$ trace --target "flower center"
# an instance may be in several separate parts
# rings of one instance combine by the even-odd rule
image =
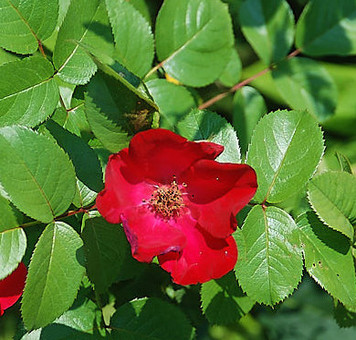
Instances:
[[[175,180],[169,185],[161,186],[156,189],[151,196],[150,200],[148,202],[149,206],[152,211],[164,218],[168,218],[177,217],[180,215],[180,211],[184,205],[183,199],[183,195],[176,181]]]

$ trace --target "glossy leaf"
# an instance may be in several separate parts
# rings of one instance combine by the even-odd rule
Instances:
[[[88,86],[88,91],[85,97],[85,107],[87,118],[93,132],[106,148],[112,152],[117,152],[128,145],[131,135],[136,131],[149,126],[150,115],[152,108],[150,107],[121,83],[110,77],[102,73],[97,73]]]
[[[18,266],[24,255],[26,250],[26,236],[22,228],[15,228],[17,229],[8,230],[0,233],[0,281],[12,273]]]
[[[21,60],[13,61],[0,66],[0,126],[19,124],[32,127],[44,121],[47,117],[51,115],[57,105],[59,97],[58,87],[53,79],[54,69],[50,62],[41,57],[32,57]]]
[[[250,298],[267,305],[273,305],[281,301],[291,294],[300,282],[303,268],[302,255],[299,246],[299,242],[296,225],[293,219],[284,211],[276,207],[271,207],[263,208],[258,205],[253,208],[249,213],[243,225],[242,230],[238,230],[236,235],[239,252],[239,257],[235,269],[238,280],[242,288]]]
[[[304,256],[305,266],[310,276],[322,287],[352,311],[356,312],[356,281],[354,263],[350,245],[347,239],[342,235],[324,225],[313,212],[307,212],[298,219],[299,232]]]
[[[252,87],[244,86],[234,95],[233,104],[233,125],[237,133],[239,139],[242,152],[246,153],[248,146],[251,141],[252,134],[258,122],[263,115],[267,112],[267,108],[264,99],[260,93]]]
[[[294,37],[294,18],[293,13],[286,0],[271,0],[267,1],[261,0],[247,0],[242,3],[239,12],[239,19],[241,24],[241,28],[245,36],[260,58],[267,64],[278,62],[287,55],[292,45]]]
[[[177,2],[176,0],[166,0],[163,4],[157,17],[156,26],[156,46],[158,58],[165,70],[170,76],[187,85],[192,86],[203,86],[213,82],[220,76],[229,61],[231,50],[233,43],[233,34],[232,30],[231,19],[226,5],[217,0],[181,0]]]
[[[314,118],[304,111],[288,111],[284,110],[271,113],[263,117],[258,124],[253,134],[247,157],[247,163],[253,167],[257,173],[258,189],[254,198],[257,202],[267,201],[273,203],[280,202],[300,191],[315,171],[320,161],[324,149],[322,133]]]
[[[57,40],[53,56],[53,61],[55,66],[58,71],[58,76],[64,81],[74,84],[86,84],[96,71],[97,68],[89,53],[78,44],[85,44],[97,52],[98,54],[112,56],[113,54],[113,39],[106,10],[104,1],[96,0],[87,1],[85,0],[72,0],[63,23],[59,31]]]
[[[52,221],[54,217],[63,213],[69,206],[74,196],[75,190],[75,176],[73,167],[64,151],[46,137],[26,128],[17,126],[5,127],[0,129],[0,157],[2,161],[0,164],[0,181],[11,200],[18,208],[29,216],[42,222],[48,222]]]
[[[77,294],[81,280],[85,272],[83,255],[82,250],[83,243],[77,233],[68,225],[62,222],[56,222],[48,225],[42,234],[37,244],[30,263],[28,275],[22,301],[22,315],[26,328],[30,330],[46,326],[66,311],[72,304]]]
[[[103,189],[102,173],[100,163],[95,153],[82,139],[66,130],[52,120],[46,122],[46,127],[54,138],[55,138],[59,146],[64,149],[73,163],[76,173],[78,179],[90,189],[98,192]]]
[[[241,161],[239,143],[235,132],[231,125],[224,118],[213,112],[195,109],[190,112],[183,120],[178,123],[177,128],[178,133],[190,140],[194,141],[205,140],[219,144],[224,146],[224,152],[215,160],[222,162],[238,163]]]
[[[5,198],[0,195],[0,232],[2,232],[19,226],[22,222],[23,218],[20,212]]]
[[[303,12],[297,24],[296,39],[296,46],[302,50],[305,54],[313,56],[332,55],[351,55],[356,53],[356,0],[315,0],[308,3]]]
[[[313,60],[299,57],[288,60],[278,64],[277,68],[272,71],[272,76],[278,90],[285,101],[294,109],[307,110],[321,121],[325,120],[334,114],[336,108],[337,98],[337,90],[333,80],[326,70],[317,62]]]
[[[342,172],[326,172],[315,177],[309,182],[308,189],[308,198],[314,210],[323,222],[332,228],[342,233],[352,240],[354,237],[354,230],[353,226],[356,222],[356,178],[348,173]]]
[[[129,70],[141,78],[148,72],[151,67],[154,55],[154,43],[151,28],[147,21],[135,7],[125,0],[106,0],[106,4],[115,40],[115,59]]]
[[[95,199],[98,193],[94,191],[89,188],[79,180],[77,180],[77,188],[75,196],[73,200],[73,204],[77,207],[85,207],[91,204]]]
[[[232,271],[223,277],[217,280],[212,280],[203,284],[201,288],[201,294],[202,308],[203,312],[206,316],[211,324],[231,324],[239,321],[241,317],[248,313],[254,305],[254,301],[243,293],[236,281],[236,277]]]
[[[231,54],[230,59],[224,70],[222,74],[220,75],[219,80],[224,86],[231,87],[237,83],[240,79],[242,66],[240,58],[235,48],[233,48]]]
[[[122,264],[125,259],[126,251],[126,237],[121,225],[107,223],[103,218],[97,217],[92,218],[87,218],[85,221],[82,236],[86,253],[86,264],[89,278],[94,284],[96,289],[99,293],[103,293],[117,278],[120,272]]]
[[[51,324],[45,327],[27,333],[22,336],[20,340],[62,340],[67,339],[74,340],[80,340],[93,339],[93,333],[95,333],[95,329],[93,329],[93,325],[95,325],[97,316],[97,305],[90,300],[81,298],[77,300],[71,308],[58,318]],[[96,338],[100,340],[100,337]]]
[[[58,11],[58,0],[29,0],[25,1],[17,0],[0,0],[0,46],[10,51],[22,54],[29,54],[33,53],[38,49],[39,41],[43,41],[51,35],[57,25]]]
[[[159,108],[160,118],[160,127],[174,131],[175,131],[178,122],[195,106],[195,102],[190,92],[185,87],[176,85],[163,79],[154,79],[146,83],[147,88]]]
[[[113,328],[112,335],[113,340],[135,340],[139,339],[146,340],[161,340],[174,339],[189,340],[193,338],[193,329],[189,322],[179,308],[173,305],[156,298],[142,298],[130,302],[120,307],[112,317],[110,325]]]

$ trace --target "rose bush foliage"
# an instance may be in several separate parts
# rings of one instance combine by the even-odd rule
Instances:
[[[356,0],[131,0],[0,0],[0,313],[0,338],[31,339],[183,339],[222,338],[238,333],[260,320],[260,327],[252,326],[251,337],[280,336],[299,338],[326,338],[341,331],[326,310],[334,311],[336,322],[345,328],[356,324],[356,250],[355,107]],[[316,315],[316,296],[323,298],[321,315]],[[288,299],[292,300],[271,311],[272,307]],[[236,325],[253,308],[248,318]],[[312,303],[312,309],[300,307]]]

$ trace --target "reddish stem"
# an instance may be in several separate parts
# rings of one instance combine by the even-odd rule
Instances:
[[[215,96],[207,101],[201,104],[199,107],[200,110],[206,109],[227,96],[231,93],[235,92],[244,86],[250,83],[259,77],[265,74],[271,70],[273,66],[270,66],[265,69],[235,85],[227,91],[219,94]],[[301,49],[296,49],[287,56],[286,57],[287,61],[288,60],[296,56],[301,53]]]
[[[39,39],[38,42],[39,49],[44,58],[47,59],[47,57],[44,51],[42,43]]]

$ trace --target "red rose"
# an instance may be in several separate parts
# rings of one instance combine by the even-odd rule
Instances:
[[[99,211],[109,223],[122,223],[127,237],[130,242],[133,256],[139,261],[150,262],[156,255],[162,268],[171,273],[174,282],[183,285],[201,283],[221,277],[234,268],[237,258],[237,249],[235,241],[231,235],[236,228],[235,216],[254,196],[257,186],[255,171],[250,166],[242,164],[219,163],[214,160],[223,150],[223,146],[208,142],[191,142],[173,132],[162,129],[153,129],[136,134],[132,139],[128,148],[110,156],[106,171],[105,189],[99,193],[96,203]]]
[[[4,279],[0,281],[0,316],[3,315],[4,311],[16,303],[21,296],[23,292],[24,287],[27,273],[27,267],[22,263],[20,263],[16,270],[9,275],[9,276]]]

